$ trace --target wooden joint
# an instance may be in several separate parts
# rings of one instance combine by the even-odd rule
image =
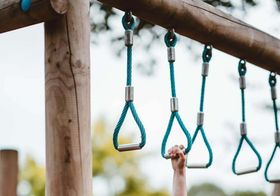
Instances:
[[[59,14],[65,14],[68,10],[69,4],[69,0],[50,0],[51,5],[55,12]]]

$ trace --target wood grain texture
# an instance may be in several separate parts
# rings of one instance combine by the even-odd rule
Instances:
[[[131,1],[123,0],[98,0],[103,3],[115,7],[124,11],[127,10],[131,10],[133,14],[146,21],[164,27],[168,29],[175,28],[176,32],[180,34],[205,44],[210,43],[216,48],[233,56],[244,59],[262,68],[280,73],[280,40],[249,25],[221,11],[214,7],[199,0],[135,0]]]
[[[46,196],[92,196],[91,149],[90,107],[90,36],[89,13],[89,0],[69,0],[69,9],[66,15],[45,23],[45,85],[46,107],[46,165],[47,169],[46,184]]]
[[[20,0],[0,0],[0,33],[2,33],[17,29],[35,24],[54,19],[62,14],[66,13],[68,6],[68,0],[33,0],[29,11],[25,13],[21,11],[20,4]]]
[[[18,170],[18,155],[17,151],[13,150],[0,150],[0,196],[16,196],[17,194]]]

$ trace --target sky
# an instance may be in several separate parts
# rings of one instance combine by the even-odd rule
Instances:
[[[239,125],[241,118],[241,103],[237,69],[238,59],[214,49],[212,59],[210,63],[210,72],[207,80],[205,100],[205,131],[214,152],[214,160],[212,168],[204,170],[187,170],[187,186],[204,182],[211,182],[223,187],[228,191],[237,190],[265,190],[268,194],[271,190],[271,185],[265,182],[263,174],[265,165],[271,153],[274,143],[274,120],[272,111],[263,109],[265,104],[271,104],[269,85],[267,81],[269,72],[247,63],[246,109],[248,128],[248,134],[263,158],[263,166],[260,172],[253,174],[241,176],[235,176],[231,171],[231,162],[239,141]],[[0,123],[0,148],[15,148],[19,150],[21,161],[28,154],[33,155],[43,165],[45,161],[45,138],[44,89],[44,37],[43,24],[37,25],[0,35],[0,52],[1,56],[0,77]],[[133,83],[135,90],[135,103],[136,109],[146,129],[147,135],[147,143],[143,150],[136,153],[143,153],[154,152],[154,156],[141,161],[141,167],[149,178],[152,186],[159,187],[164,186],[171,190],[172,180],[172,170],[169,162],[161,158],[160,153],[161,142],[170,116],[169,100],[171,96],[169,80],[169,70],[163,38],[153,48],[151,55],[140,49],[141,43],[148,35],[135,39],[133,58],[134,62],[144,62],[152,55],[156,57],[158,62],[151,77],[144,75],[136,67],[133,72]],[[124,53],[120,58],[116,57],[109,40],[112,32],[107,32],[97,37],[93,34],[90,40],[102,43],[97,45],[91,44],[91,101],[92,125],[101,118],[105,118],[112,127],[116,124],[124,104],[124,91],[126,76],[126,60]],[[186,126],[192,135],[196,126],[196,114],[199,108],[199,102],[201,79],[201,60],[194,58],[194,53],[203,51],[203,45],[194,42],[196,52],[185,50],[190,40],[180,37],[176,49],[175,75],[179,102],[179,112]],[[257,8],[249,9],[246,16],[237,10],[232,14],[260,29],[279,38],[280,32],[278,26],[280,19],[280,15],[272,1],[262,1]],[[207,161],[207,154],[199,137],[188,157],[189,162]],[[187,143],[178,125],[175,122],[167,147],[180,143]],[[134,134],[137,142],[138,131],[130,113],[120,134]],[[240,167],[254,165],[256,161],[246,145],[244,150],[241,154]],[[109,22],[115,27],[114,34],[122,34],[122,29],[119,15]],[[273,165],[273,175],[280,176],[280,172]],[[278,159],[274,161],[279,163],[280,158],[278,153]],[[280,90],[279,84],[276,89]]]

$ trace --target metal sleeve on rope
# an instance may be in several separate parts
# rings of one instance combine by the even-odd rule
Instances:
[[[247,126],[245,122],[241,122],[243,123],[240,123],[240,132],[241,136],[246,136],[247,134]]]
[[[178,112],[179,110],[178,102],[178,98],[174,97],[173,96],[170,100],[170,106],[171,112]]]
[[[175,48],[173,47],[168,47],[167,50],[168,61],[171,62],[175,62]]]
[[[271,88],[271,96],[272,100],[276,100],[277,98],[277,94],[276,87],[274,86],[272,87]]]
[[[246,66],[246,62],[245,60],[241,60],[239,61],[238,70],[240,78],[239,82],[240,82],[242,109],[242,122],[240,125],[240,132],[241,136],[238,147],[233,159],[232,164],[232,169],[233,173],[237,175],[241,175],[256,172],[261,168],[262,162],[261,156],[253,144],[249,139],[247,136],[247,126],[245,120],[245,91],[244,89],[246,88],[245,75],[247,70]],[[257,166],[253,166],[253,167],[236,170],[236,161],[239,154],[241,150],[244,139],[256,156],[258,161],[258,162]]]
[[[146,134],[145,129],[136,111],[135,107],[133,103],[134,97],[134,89],[132,85],[131,87],[132,79],[132,54],[133,34],[133,30],[135,26],[134,22],[134,18],[132,16],[131,12],[126,12],[122,19],[122,23],[125,30],[125,44],[127,47],[127,85],[125,89],[125,105],[122,112],[113,134],[113,144],[115,149],[121,152],[141,149],[146,143]],[[131,109],[130,110],[135,121],[139,129],[141,136],[141,140],[139,143],[121,144],[118,143],[118,138],[120,130],[126,117],[126,115],[129,109]]]
[[[124,41],[125,39],[125,45],[128,46],[132,46],[133,44],[133,30],[127,29],[129,30],[125,30],[125,36]]]
[[[211,147],[208,141],[203,127],[204,121],[204,114],[203,110],[204,104],[204,100],[206,81],[206,77],[208,76],[209,68],[209,61],[211,60],[212,56],[212,46],[210,45],[205,45],[204,48],[202,55],[202,62],[203,60],[202,67],[202,83],[201,87],[200,106],[200,110],[197,115],[197,125],[196,129],[192,138],[192,143],[194,144],[196,138],[199,131],[201,132],[202,137],[207,149],[209,156],[208,162],[204,163],[194,164],[187,164],[187,167],[191,169],[206,168],[210,167],[213,161],[213,155]]]
[[[278,176],[278,179],[273,179],[268,176],[268,171],[276,153],[276,151],[279,147],[280,149],[280,136],[278,124],[278,111],[276,103],[276,83],[277,83],[276,77],[276,73],[272,72],[271,72],[269,76],[269,84],[271,88],[271,99],[272,97],[274,115],[276,132],[275,133],[274,137],[275,143],[274,148],[271,155],[269,160],[266,166],[264,174],[266,181],[270,182],[271,183],[280,183],[280,179]]]
[[[185,149],[184,150],[184,154],[186,154],[191,150],[192,142],[191,137],[182,120],[178,112],[178,100],[176,97],[175,80],[174,67],[175,55],[174,48],[176,44],[177,40],[176,33],[175,35],[174,30],[167,32],[164,38],[165,43],[167,47],[167,52],[169,64],[170,71],[170,75],[171,93],[172,97],[170,100],[170,104],[171,114],[165,134],[162,141],[161,150],[161,154],[163,158],[167,159],[171,158],[169,154],[166,153],[166,147],[167,141],[171,131],[175,117],[178,122],[183,132],[187,139],[187,144]]]
[[[209,72],[209,62],[203,62],[202,67],[202,71],[201,75],[204,76],[208,76]]]
[[[277,132],[275,132],[275,142],[278,146],[280,143],[280,134],[277,130]]]
[[[202,112],[198,112],[197,115],[197,126],[202,126],[204,123],[204,113]]]
[[[240,89],[246,89],[246,80],[245,76],[240,76],[239,81]]]
[[[128,103],[129,102],[134,100],[134,87],[132,86],[126,86],[125,89],[125,99]]]

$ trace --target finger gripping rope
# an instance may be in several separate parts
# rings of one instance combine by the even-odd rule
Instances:
[[[199,131],[201,132],[202,137],[207,149],[209,156],[208,162],[204,164],[187,165],[188,168],[207,168],[212,164],[213,158],[213,153],[210,145],[207,139],[203,126],[204,115],[203,111],[204,101],[205,92],[206,80],[207,75],[208,77],[209,63],[212,57],[212,46],[210,45],[205,45],[202,55],[203,64],[202,65],[202,82],[201,91],[200,104],[200,108],[197,119],[197,127],[192,138],[192,144],[194,144],[196,138]]]
[[[127,70],[126,95],[126,102],[122,112],[119,120],[115,128],[113,135],[113,143],[116,150],[121,151],[137,150],[142,148],[145,145],[146,141],[146,135],[144,127],[140,119],[139,118],[134,105],[133,102],[133,87],[131,86],[132,80],[132,40],[133,29],[135,28],[134,19],[131,14],[130,11],[123,16],[122,21],[123,26],[126,31],[125,34],[125,41],[127,48]],[[141,142],[139,143],[125,144],[119,145],[118,140],[118,136],[121,128],[125,119],[125,118],[129,108],[137,125],[140,131],[141,137]]]
[[[266,166],[264,175],[265,175],[266,182],[267,181],[271,183],[278,183],[280,182],[280,178],[276,179],[273,179],[269,178],[268,173],[268,171],[272,161],[273,161],[277,148],[280,148],[280,136],[278,124],[278,117],[276,101],[277,97],[276,92],[276,84],[277,82],[275,73],[271,72],[269,76],[269,84],[271,88],[271,97],[273,102],[273,106],[275,122],[275,126],[276,130],[275,135],[275,145],[270,158]]]
[[[241,175],[251,173],[256,172],[261,168],[262,160],[260,155],[253,144],[249,139],[247,136],[247,130],[245,118],[245,94],[244,90],[246,87],[245,75],[247,70],[246,67],[246,61],[244,60],[240,60],[239,63],[238,70],[240,77],[239,79],[240,83],[241,94],[242,110],[242,122],[240,125],[241,136],[239,144],[236,152],[233,159],[232,165],[232,169],[233,173],[237,175]],[[245,140],[256,156],[258,160],[258,165],[254,167],[250,168],[246,168],[239,171],[236,170],[236,161],[239,154],[241,150],[242,146],[244,140]]]
[[[21,10],[24,12],[27,12],[29,9],[31,5],[31,0],[21,0],[20,3]]]
[[[166,153],[166,144],[171,131],[174,120],[174,118],[176,118],[179,124],[179,125],[187,139],[188,144],[187,145],[184,151],[184,154],[186,154],[191,150],[192,140],[191,142],[191,137],[183,122],[180,117],[179,113],[178,112],[178,100],[176,97],[175,79],[174,72],[175,51],[174,48],[176,44],[177,40],[177,38],[174,32],[175,31],[168,31],[165,36],[164,40],[167,47],[168,53],[168,58],[170,70],[170,75],[171,91],[172,97],[170,103],[171,101],[171,114],[166,132],[163,138],[161,149],[161,153],[162,157],[167,159],[171,157]],[[172,48],[174,49],[169,49]]]

